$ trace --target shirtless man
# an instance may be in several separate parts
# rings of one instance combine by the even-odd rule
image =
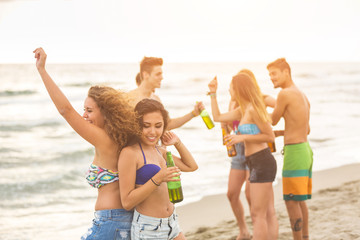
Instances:
[[[160,88],[163,77],[162,66],[163,62],[163,58],[148,57],[144,57],[140,64],[140,82],[137,81],[138,87],[128,93],[130,100],[129,99],[130,104],[134,106],[140,101],[145,98],[149,98],[157,100],[161,102],[160,98],[154,93],[156,88]],[[189,113],[181,117],[170,119],[169,121],[167,130],[174,129],[180,127],[193,118],[199,115],[201,110],[204,108],[203,104],[200,102],[195,104],[194,109]]]
[[[283,178],[283,195],[290,220],[293,235],[293,239],[297,240],[304,239],[309,239],[308,224],[308,209],[305,200],[311,199],[312,181],[312,172],[313,154],[310,146],[308,142],[307,137],[310,131],[309,121],[310,113],[310,104],[305,94],[301,92],[291,79],[291,70],[289,65],[283,57],[271,63],[267,66],[271,80],[275,88],[281,88],[277,98],[275,107],[272,116],[272,124],[276,125],[283,116],[285,123],[285,127],[284,131],[277,131],[277,135],[282,133],[284,137],[284,162],[282,174]]]

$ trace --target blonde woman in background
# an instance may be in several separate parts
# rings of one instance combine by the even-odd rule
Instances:
[[[247,74],[241,73],[234,76],[231,82],[230,89],[230,93],[234,98],[239,107],[229,112],[222,114],[220,112],[216,98],[217,84],[216,76],[209,84],[211,100],[212,110],[214,121],[221,122],[229,122],[241,119],[238,129],[241,135],[230,135],[226,137],[229,146],[243,141],[245,147],[245,152],[246,162],[250,169],[250,190],[251,208],[250,210],[253,223],[253,240],[262,240],[277,239],[278,233],[278,226],[274,206],[274,197],[272,183],[275,179],[277,167],[276,162],[267,144],[274,141],[274,134],[271,127],[271,120],[267,112],[263,97],[258,87],[251,78]]]

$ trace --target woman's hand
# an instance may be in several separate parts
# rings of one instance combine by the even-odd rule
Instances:
[[[216,93],[217,89],[217,76],[215,76],[213,80],[212,79],[208,85],[210,93]]]
[[[158,183],[176,181],[180,181],[180,178],[173,179],[175,178],[173,177],[177,177],[181,175],[180,170],[179,168],[175,166],[173,167],[166,167],[166,165],[165,165],[161,167],[161,169],[157,175],[156,173],[156,179],[155,179]]]
[[[229,146],[233,145],[237,143],[244,142],[245,140],[245,136],[243,135],[228,135],[226,136],[225,137],[225,141],[227,146]]]
[[[34,50],[33,53],[35,53],[35,58],[37,59],[36,62],[36,66],[38,70],[46,68],[45,67],[45,65],[47,56],[45,52],[42,48],[38,48]]]
[[[163,144],[166,146],[175,145],[179,144],[181,142],[178,136],[174,133],[170,131],[166,131],[168,132],[165,132],[161,139]]]

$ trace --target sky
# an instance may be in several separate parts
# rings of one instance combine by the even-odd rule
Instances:
[[[360,62],[360,0],[303,0],[299,1],[283,0],[166,0],[0,0],[0,63],[34,63],[32,51],[39,46],[44,48],[52,62],[61,63],[138,62],[145,56],[163,57],[166,62],[234,62],[252,61],[268,62],[284,56],[290,62],[317,61],[331,61]]]

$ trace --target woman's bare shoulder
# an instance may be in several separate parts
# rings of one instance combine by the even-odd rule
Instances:
[[[127,146],[122,149],[120,153],[120,155],[132,155],[136,154],[139,150],[138,144],[133,144],[128,146]]]

